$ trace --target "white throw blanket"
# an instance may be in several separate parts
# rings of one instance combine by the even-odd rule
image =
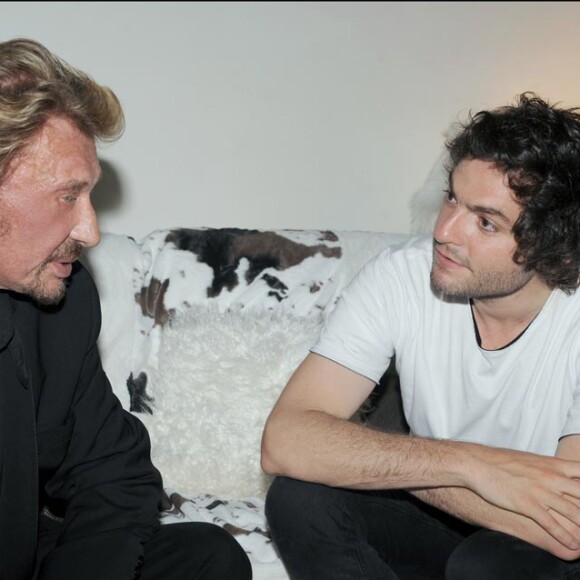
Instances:
[[[103,323],[99,344],[104,367],[123,406],[141,419],[151,434],[153,459],[162,474],[172,506],[161,515],[164,524],[188,521],[212,522],[229,530],[248,553],[254,572],[254,580],[289,580],[270,538],[264,512],[264,499],[269,480],[259,469],[260,439],[265,420],[285,384],[316,338],[323,319],[332,310],[342,289],[368,259],[386,247],[403,240],[404,235],[373,232],[329,232],[306,230],[219,232],[200,228],[187,232],[157,230],[138,243],[127,236],[105,234],[100,245],[87,252],[85,261],[95,278],[100,293]],[[223,244],[216,249],[213,244],[216,238]]]

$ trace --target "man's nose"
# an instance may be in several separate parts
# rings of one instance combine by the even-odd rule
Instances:
[[[461,235],[464,229],[463,220],[461,213],[457,208],[453,208],[443,207],[438,216],[434,230],[434,238],[440,243],[459,243]]]
[[[91,202],[89,199],[79,205],[78,214],[78,219],[71,232],[70,237],[80,243],[85,247],[91,247],[97,245],[100,240],[100,231],[96,214]]]

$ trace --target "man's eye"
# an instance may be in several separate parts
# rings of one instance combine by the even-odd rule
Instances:
[[[494,223],[485,218],[480,218],[480,224],[483,230],[490,232],[494,232],[498,230],[497,229]]]
[[[449,203],[454,203],[456,198],[455,197],[454,193],[450,190],[444,190],[445,197],[445,201]]]

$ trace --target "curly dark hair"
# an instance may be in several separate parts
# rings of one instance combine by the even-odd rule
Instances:
[[[482,111],[470,116],[459,134],[446,143],[450,159],[448,168],[449,177],[460,162],[466,159],[477,159],[491,162],[507,176],[509,186],[522,207],[522,212],[512,229],[517,245],[513,260],[529,271],[534,271],[551,287],[571,293],[580,285],[580,112],[578,108],[565,109],[549,103],[529,91],[517,97],[515,105],[504,106],[490,111]]]

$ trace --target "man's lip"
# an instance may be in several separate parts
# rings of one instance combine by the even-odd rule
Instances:
[[[436,248],[436,253],[438,256],[440,262],[444,265],[448,264],[453,265],[458,267],[462,267],[466,268],[467,266],[464,264],[451,257],[450,257],[439,249],[440,248]]]
[[[71,275],[72,271],[72,266],[73,260],[52,260],[51,263],[58,278],[67,278]]]
[[[68,256],[56,256],[49,258],[50,263],[51,262],[65,264],[71,264],[79,259],[81,257],[78,255],[70,255]]]

